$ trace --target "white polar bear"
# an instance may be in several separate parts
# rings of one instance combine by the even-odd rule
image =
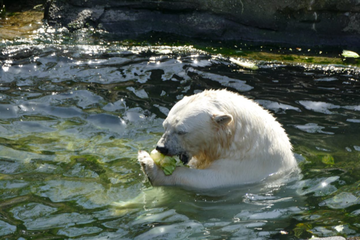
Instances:
[[[157,150],[169,156],[178,155],[180,159],[191,167],[177,167],[171,176],[166,176],[163,172],[153,161],[147,152],[139,150],[138,159],[144,171],[153,185],[176,185],[185,187],[205,189],[239,185],[258,182],[272,175],[284,173],[297,168],[297,163],[292,152],[292,147],[287,135],[282,127],[271,114],[256,103],[238,94],[225,90],[208,90],[189,97],[185,97],[173,106],[163,124],[165,132],[157,144]]]

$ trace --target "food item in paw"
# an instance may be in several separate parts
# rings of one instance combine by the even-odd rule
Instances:
[[[177,162],[174,157],[167,156],[159,152],[155,149],[151,151],[150,155],[151,157],[154,161],[163,171],[165,175],[171,175],[175,169],[177,164]]]

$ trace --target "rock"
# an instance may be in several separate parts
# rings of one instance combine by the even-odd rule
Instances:
[[[306,46],[313,46],[320,45],[345,47],[349,49],[354,48],[359,48],[360,32],[360,2],[356,0],[251,0],[194,0],[190,1],[170,0],[165,1],[155,0],[74,0],[49,0],[46,5],[45,12],[45,17],[50,24],[60,24],[74,30],[84,27],[91,26],[101,28],[122,38],[127,37],[133,37],[154,32],[173,34],[194,38],[214,40],[234,40]]]

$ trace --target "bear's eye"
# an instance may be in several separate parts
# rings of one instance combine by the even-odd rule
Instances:
[[[180,130],[176,132],[178,135],[184,135],[188,132],[181,130]]]

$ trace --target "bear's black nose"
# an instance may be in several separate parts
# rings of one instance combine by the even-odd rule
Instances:
[[[157,151],[165,155],[168,154],[168,148],[165,148],[167,147],[157,145],[156,148]]]

